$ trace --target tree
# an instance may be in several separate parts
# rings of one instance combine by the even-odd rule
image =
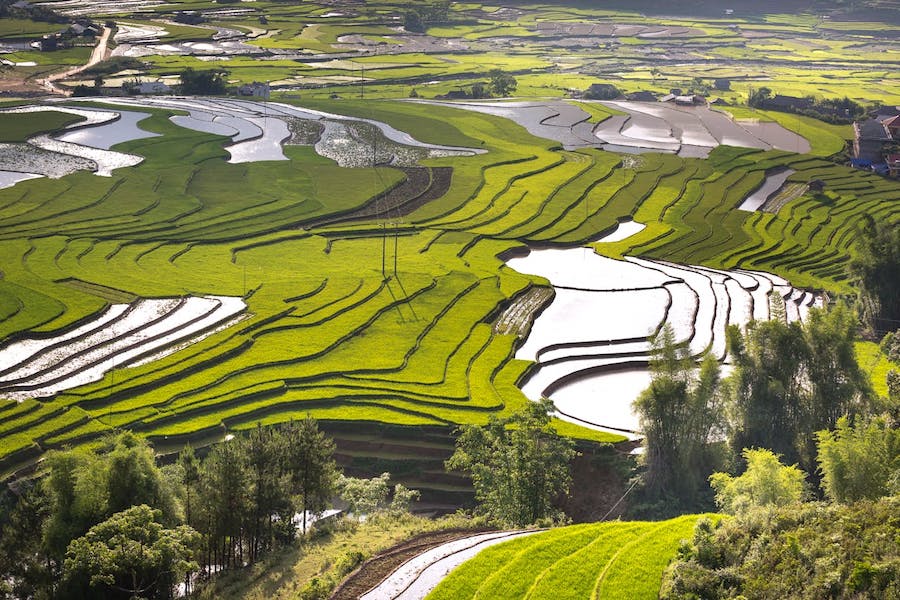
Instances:
[[[470,95],[474,99],[490,98],[490,93],[488,87],[484,82],[476,82],[472,84]]]
[[[86,580],[91,589],[107,598],[171,598],[173,585],[188,573],[197,569],[198,565],[193,560],[193,547],[199,542],[199,534],[190,527],[183,525],[168,530],[161,524],[162,512],[143,504],[114,514],[108,519],[94,526],[83,536],[72,541],[67,550],[64,569],[63,597],[77,597],[77,583]]]
[[[49,589],[53,581],[53,574],[48,568],[46,555],[41,545],[42,535],[42,528],[49,514],[48,499],[39,482],[28,480],[21,480],[0,490],[0,582],[0,598],[35,598],[39,589]],[[4,585],[9,586],[4,591]]]
[[[189,67],[180,72],[180,76],[183,93],[193,95],[220,95],[225,93],[225,81],[221,72],[210,70],[197,70]]]
[[[900,228],[890,222],[876,223],[873,217],[865,214],[865,221],[856,240],[855,254],[849,265],[850,276],[854,281],[858,290],[858,301],[861,318],[866,325],[880,335],[894,329],[900,320]]]
[[[756,90],[751,87],[748,92],[748,105],[752,107],[761,107],[771,98],[772,90],[767,87],[762,87]]]
[[[860,369],[855,352],[856,331],[858,324],[857,315],[841,302],[828,310],[810,309],[802,328],[807,349],[804,376],[807,382],[805,400],[802,415],[800,450],[802,463],[812,466],[815,456],[814,431],[833,428],[840,417],[854,415],[864,410],[864,402],[871,394],[868,376]]]
[[[744,449],[743,454],[747,467],[742,475],[735,477],[723,472],[717,472],[710,476],[710,484],[716,492],[716,504],[725,512],[732,514],[744,513],[755,507],[780,506],[801,502],[806,491],[804,472],[795,465],[785,466],[779,461],[780,457],[767,449]]]
[[[197,486],[200,480],[200,463],[196,456],[194,450],[188,443],[180,452],[177,463],[180,468],[181,485],[184,501],[184,519],[186,524],[193,526],[195,522],[194,513],[194,505],[197,492]]]
[[[256,428],[250,431],[248,435],[234,440],[238,444],[242,454],[241,462],[247,466],[247,475],[250,488],[248,496],[249,503],[245,510],[248,521],[244,537],[248,546],[248,562],[256,561],[261,553],[270,550],[274,543],[273,520],[275,514],[292,514],[287,485],[288,476],[284,472],[284,439],[271,428],[264,428],[258,423]]]
[[[787,324],[778,320],[749,323],[743,335],[737,326],[730,326],[726,332],[728,352],[735,367],[727,382],[732,418],[731,445],[736,454],[746,447],[770,448],[778,454],[788,456],[790,460],[796,460],[799,454],[795,446],[800,435],[803,386],[802,373],[807,350],[799,323]]]
[[[622,95],[622,91],[614,85],[605,83],[596,83],[590,85],[588,89],[584,92],[584,97],[588,99],[601,100],[609,100],[617,98]]]
[[[866,422],[861,421],[852,426],[847,418],[840,418],[834,431],[823,430],[817,433],[818,445],[818,463],[822,476],[822,485],[828,498],[838,502],[847,503],[865,499],[874,499],[893,493],[900,493],[900,430],[893,426],[884,418],[877,418]]]
[[[49,454],[45,461],[49,471],[42,483],[48,500],[50,514],[43,531],[43,542],[48,555],[61,564],[70,540],[84,534],[92,525],[101,521],[106,515],[106,491],[105,474],[98,456],[90,452],[74,450],[65,452],[54,452]]]
[[[768,448],[792,461],[798,461],[811,474],[815,468],[815,431],[833,428],[839,417],[867,411],[870,392],[866,376],[859,370],[854,351],[856,315],[845,306],[839,304],[830,310],[811,309],[805,323],[785,323],[780,320],[749,323],[743,335],[735,325],[728,329],[728,350],[735,368],[726,382],[732,418],[731,446],[736,455],[741,448],[754,447]]]
[[[540,520],[559,516],[554,507],[554,500],[562,494],[566,494],[571,480],[569,462],[575,454],[571,441],[558,435],[551,425],[552,401],[545,399],[538,403],[529,403],[519,411],[502,420],[492,416],[486,426],[464,425],[457,432],[456,450],[445,464],[448,469],[465,472],[472,477],[476,497],[483,512],[497,522],[517,526],[524,526]]]
[[[711,355],[705,356],[697,377],[695,366],[685,346],[676,344],[674,331],[668,323],[652,341],[650,368],[652,379],[650,387],[643,392],[634,403],[644,437],[644,452],[642,460],[646,467],[643,479],[648,496],[658,499],[667,494],[689,504],[695,500],[706,480],[715,467],[716,459],[710,445],[711,440],[721,429],[722,418],[719,365]]]
[[[492,69],[488,74],[490,78],[490,89],[494,95],[501,97],[507,97],[517,89],[517,80],[511,75],[499,69]]]
[[[338,478],[337,486],[341,497],[347,504],[347,511],[357,516],[372,514],[381,509],[386,503],[389,490],[388,482],[391,474],[384,472],[380,476],[368,479],[349,477],[342,475]]]
[[[335,449],[334,441],[320,431],[316,420],[308,415],[304,420],[290,423],[285,430],[285,463],[290,483],[292,494],[299,496],[299,505],[302,515],[302,531],[306,534],[307,524],[307,515],[320,513],[327,507],[336,490],[338,470],[333,457]]]
[[[177,506],[174,493],[155,462],[154,452],[147,441],[130,432],[123,432],[111,440],[104,464],[107,474],[106,479],[108,492],[107,497],[106,516],[139,504],[146,504],[161,511],[166,523],[172,523],[176,520]]]
[[[408,488],[402,484],[398,483],[394,487],[393,493],[389,509],[389,512],[395,516],[409,513],[411,508],[412,504],[420,499],[421,495],[420,491]]]
[[[404,14],[404,29],[409,32],[422,33],[425,31],[425,25],[420,14],[417,10],[411,9]]]
[[[243,563],[243,528],[247,507],[251,504],[248,496],[250,489],[249,475],[244,454],[238,445],[232,440],[214,446],[202,464],[200,483],[200,504],[204,509],[202,533],[207,537],[207,565],[219,565],[224,568]]]

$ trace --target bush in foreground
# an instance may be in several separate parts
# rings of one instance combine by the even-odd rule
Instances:
[[[717,525],[705,520],[698,523],[692,542],[679,549],[678,558],[665,572],[660,597],[667,600],[709,598],[900,598],[900,546],[896,541],[900,535],[900,497],[894,496],[874,501],[864,501],[849,505],[815,503],[797,504],[776,509],[758,508],[737,518],[721,520]]]

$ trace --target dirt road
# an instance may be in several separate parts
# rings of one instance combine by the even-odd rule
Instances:
[[[108,41],[111,34],[111,29],[104,26],[102,34],[98,43],[94,48],[87,63],[78,67],[74,67],[62,72],[53,74],[45,78],[37,80],[39,84],[51,93],[69,96],[72,92],[54,85],[56,81],[62,80],[77,74],[99,63],[108,57]]]

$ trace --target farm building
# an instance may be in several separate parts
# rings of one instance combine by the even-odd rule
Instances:
[[[698,95],[680,95],[674,97],[674,100],[677,105],[693,105],[702,104],[706,102],[706,98],[702,96]]]
[[[238,95],[243,96],[248,96],[264,98],[268,98],[270,93],[270,87],[268,83],[252,82],[253,83],[241,85],[237,91]]]
[[[877,110],[869,115],[879,120],[883,120],[887,118],[892,117],[900,116],[900,106],[880,106]]]
[[[653,102],[657,102],[657,96],[652,92],[644,90],[626,94],[626,99],[630,101]]]
[[[900,177],[900,154],[889,154],[886,158],[886,162],[888,169],[889,175],[895,178]]]
[[[877,162],[881,160],[883,144],[893,141],[887,127],[883,122],[876,119],[868,119],[861,122],[857,122],[853,124],[854,131],[853,154],[855,158],[862,161]]]
[[[900,140],[900,116],[893,116],[891,117],[887,117],[883,119],[880,119],[884,125],[892,139],[896,140]]]
[[[777,94],[773,97],[766,100],[761,104],[763,108],[790,112],[799,110],[808,109],[814,106],[814,102],[812,98],[804,98]]]

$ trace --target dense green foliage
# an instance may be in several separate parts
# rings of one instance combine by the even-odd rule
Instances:
[[[695,531],[693,541],[679,549],[677,561],[667,570],[660,595],[664,600],[707,598],[791,598],[804,599],[835,598],[886,599],[900,596],[900,546],[896,543],[900,532],[900,497],[895,496],[873,501],[862,501],[847,505],[814,503],[753,511],[740,518],[723,519],[718,523],[700,522]]]
[[[153,598],[170,599],[172,587],[183,577],[199,567],[193,560],[193,548],[199,543],[199,534],[188,526],[181,525],[173,529],[166,529],[160,522],[162,513],[143,504],[119,512],[93,527],[83,536],[72,541],[67,550],[64,568],[65,577],[60,583],[58,598],[102,597],[113,599]],[[79,592],[83,580],[88,580],[89,593],[83,597]]]
[[[8,491],[0,511],[0,538],[6,555],[0,562],[0,577],[4,582],[0,597],[48,597],[57,581],[61,583],[55,592],[59,598],[119,597],[169,598],[174,585],[184,581],[190,588],[189,572],[212,572],[251,564],[274,549],[292,544],[299,528],[306,529],[307,514],[295,519],[298,510],[314,516],[328,506],[335,495],[338,474],[333,458],[334,442],[322,435],[313,419],[279,428],[258,428],[215,446],[201,463],[188,445],[174,465],[158,468],[148,443],[128,431],[106,441],[94,451],[79,450],[54,452],[46,460],[47,474],[36,487],[23,483],[15,492]],[[402,513],[416,494],[402,488],[395,508]]]
[[[796,465],[786,466],[781,463],[778,456],[766,449],[745,449],[742,454],[747,467],[740,476],[734,477],[726,473],[718,472],[710,476],[710,484],[716,493],[716,503],[723,512],[733,514],[744,513],[752,509],[762,507],[782,506],[799,502],[806,494],[805,474]]]
[[[704,359],[698,373],[686,347],[676,345],[674,330],[667,324],[653,340],[650,365],[652,383],[635,401],[634,406],[639,416],[644,439],[644,451],[642,458],[646,470],[643,476],[645,492],[649,498],[680,502],[691,506],[706,487],[706,479],[720,460],[712,443],[723,431],[724,415],[719,388],[720,372],[718,363],[710,354]]]
[[[554,509],[554,503],[558,496],[567,493],[571,481],[570,460],[575,454],[570,440],[555,433],[550,423],[551,401],[545,400],[539,403],[531,403],[519,412],[505,419],[492,418],[486,426],[467,425],[459,429],[455,453],[446,463],[447,469],[462,471],[471,476],[480,510],[497,523],[515,526],[524,526],[546,519],[557,519],[562,515]]]
[[[880,223],[868,216],[864,221],[859,233],[859,242],[856,253],[850,265],[850,271],[858,288],[858,294],[861,316],[866,324],[880,336],[895,329],[900,321],[900,230],[893,223]]]
[[[197,70],[189,67],[180,72],[181,88],[182,93],[190,95],[220,95],[225,93],[226,83],[222,73],[214,70]]]
[[[812,309],[806,322],[786,324],[777,320],[750,323],[743,335],[735,326],[730,327],[728,344],[735,368],[727,384],[733,416],[731,446],[736,455],[746,448],[766,448],[784,456],[788,462],[799,461],[809,473],[815,469],[815,431],[834,427],[840,417],[868,411],[870,395],[869,385],[856,362],[854,346],[856,315],[842,304],[827,311]]]
[[[838,502],[851,502],[867,499],[875,499],[885,495],[900,493],[900,429],[887,416],[866,421],[860,419],[852,426],[847,418],[839,419],[833,431],[825,430],[818,432],[818,463],[822,476],[822,486],[828,498]]]

